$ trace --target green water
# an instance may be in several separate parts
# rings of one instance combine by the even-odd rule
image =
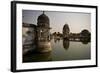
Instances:
[[[26,62],[38,62],[53,61],[57,61],[72,60],[81,60],[90,59],[91,57],[91,43],[90,42],[86,43],[82,42],[84,43],[75,41],[61,40],[53,40],[55,39],[51,40],[52,51],[51,52],[42,54],[38,53],[31,52],[28,54],[23,56],[23,60],[24,64]]]

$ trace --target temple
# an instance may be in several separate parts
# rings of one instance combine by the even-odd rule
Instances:
[[[51,45],[51,41],[53,38],[56,43],[56,40],[61,40],[59,39],[63,40],[61,39],[65,40],[62,42],[64,43],[63,46],[66,42],[66,45],[65,47],[64,45],[64,48],[68,48],[69,42],[64,41],[66,40],[69,41],[75,41],[80,42],[80,41],[84,43],[86,43],[91,40],[91,33],[86,29],[85,29],[78,33],[74,33],[70,32],[70,29],[68,24],[67,23],[65,24],[64,25],[62,29],[62,33],[60,32],[58,32],[50,33],[50,28],[51,30],[50,26],[50,22],[49,17],[45,14],[44,10],[43,13],[38,16],[37,20],[37,24],[31,24],[23,23],[22,29],[24,30],[22,30],[23,36],[22,34],[23,39],[22,37],[23,43],[23,50],[26,52],[30,50],[34,50],[33,49],[38,52],[41,53],[50,52],[52,50]]]
[[[40,52],[47,52],[51,51],[51,47],[50,38],[50,21],[48,17],[48,16],[45,15],[43,11],[43,14],[40,15],[37,20],[37,48],[38,46],[37,50]]]
[[[51,30],[50,25],[50,21],[48,16],[45,16],[47,15],[43,12],[39,17],[38,15],[37,24],[38,25],[33,24],[29,24],[23,23],[23,28],[21,29],[23,29],[22,33],[23,31],[23,36],[25,36],[26,34],[27,37],[25,41],[23,37],[24,42],[23,40],[23,46],[24,48],[29,45],[30,47],[30,45],[34,46],[35,50],[36,51],[42,53],[46,52],[50,52],[52,49],[51,50],[50,36],[50,28]]]

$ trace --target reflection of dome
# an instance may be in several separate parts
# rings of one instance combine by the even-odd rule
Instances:
[[[68,38],[69,36],[70,29],[69,28],[68,24],[65,24],[63,27],[63,38]]]
[[[47,17],[44,13],[40,15],[37,20],[38,22],[37,23],[40,27],[41,25],[44,26],[49,26],[49,20],[48,15]]]
[[[63,28],[63,30],[68,31],[69,33],[70,30],[68,24],[65,24]]]
[[[88,44],[89,42],[89,40],[81,40],[82,44]]]
[[[69,40],[67,40],[63,39],[63,45],[64,49],[68,50],[66,49],[68,49],[70,44]]]

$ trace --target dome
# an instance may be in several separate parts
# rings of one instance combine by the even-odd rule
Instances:
[[[68,24],[65,24],[63,28],[64,33],[65,32],[69,32],[70,30]]]
[[[90,32],[86,29],[85,29],[81,31],[81,35],[84,36],[90,36]]]
[[[37,20],[37,24],[40,25],[44,24],[45,26],[48,25],[49,25],[49,20],[48,15],[47,17],[44,13],[40,15]]]

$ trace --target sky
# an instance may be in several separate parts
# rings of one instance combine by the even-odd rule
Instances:
[[[56,32],[61,32],[62,34],[63,26],[66,24],[68,24],[70,29],[70,32],[75,33],[79,33],[83,30],[86,29],[91,32],[91,14],[87,13],[83,13],[69,12],[61,12],[49,11],[45,11],[45,13],[49,18],[50,22],[50,26],[52,29],[50,31],[51,33]],[[26,23],[33,24],[37,25],[37,20],[38,16],[39,16],[44,12],[42,11],[28,10],[23,10],[22,13],[23,19],[22,17],[22,22]]]

